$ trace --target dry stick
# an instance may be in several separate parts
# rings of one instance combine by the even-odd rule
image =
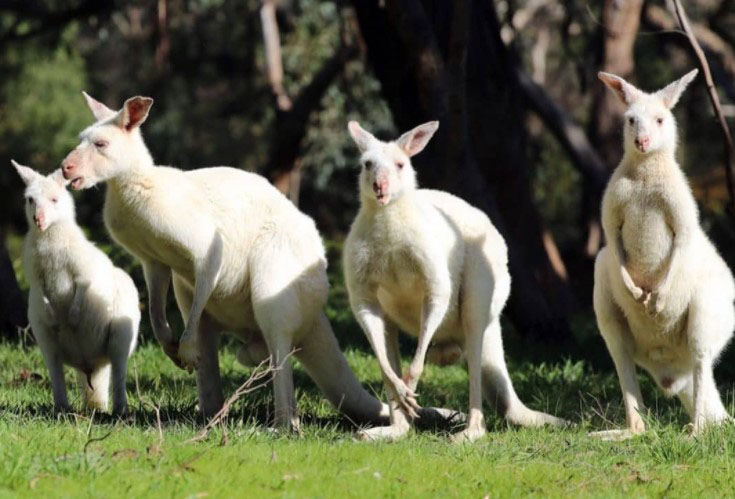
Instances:
[[[93,443],[105,440],[107,438],[112,434],[112,429],[105,434],[100,437],[91,437],[91,433],[94,420],[96,413],[96,409],[93,409],[91,417],[88,425],[87,434],[87,440],[84,445],[83,449],[83,453],[85,460],[89,465],[87,458],[88,447]]]
[[[186,442],[188,443],[197,442],[206,439],[213,428],[219,424],[223,431],[223,438],[222,445],[227,444],[226,420],[232,405],[243,395],[253,392],[267,385],[268,379],[257,384],[254,384],[278,370],[282,367],[283,363],[288,361],[289,357],[295,352],[293,351],[286,355],[278,367],[273,367],[269,358],[258,364],[250,376],[227,400],[222,407],[196,436]],[[267,364],[269,366],[265,369],[261,369]]]
[[[705,77],[708,93],[715,113],[718,119],[725,141],[725,168],[727,187],[729,195],[730,201],[729,207],[731,216],[735,217],[735,173],[733,169],[735,168],[735,151],[730,131],[722,111],[719,99],[705,55],[691,28],[686,12],[681,4],[680,0],[673,0],[676,14],[683,29],[697,57]]]
[[[141,405],[142,406],[150,406],[154,411],[156,415],[157,427],[159,438],[158,442],[155,446],[151,446],[150,449],[152,449],[157,453],[161,451],[164,439],[160,414],[160,406],[144,399],[140,392],[137,367],[137,362],[133,358],[134,368],[134,375],[136,394]]]

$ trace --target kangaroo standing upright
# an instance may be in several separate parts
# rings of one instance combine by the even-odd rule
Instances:
[[[81,143],[63,160],[62,170],[74,189],[88,188],[99,182],[107,182],[104,221],[113,238],[141,261],[149,293],[149,311],[154,333],[169,357],[196,375],[200,407],[206,417],[217,413],[223,402],[217,350],[220,332],[227,331],[244,343],[238,358],[252,364],[270,357],[277,370],[274,376],[275,425],[298,428],[291,363],[287,356],[292,352],[336,408],[361,421],[382,421],[388,410],[361,386],[346,362],[323,310],[328,293],[327,266],[322,242],[314,223],[263,177],[228,167],[207,168],[185,172],[171,167],[155,166],[138,127],[146,120],[153,99],[142,97],[129,98],[118,113],[84,94],[97,122],[81,133]],[[172,277],[175,296],[186,326],[179,342],[172,334],[165,313],[166,297]]]
[[[64,363],[73,366],[77,372],[78,382],[87,407],[106,411],[111,375],[113,392],[113,415],[122,416],[127,412],[126,382],[127,364],[136,344],[140,319],[138,294],[132,279],[122,270],[114,266],[107,256],[87,240],[75,220],[74,203],[60,170],[44,177],[30,168],[12,162],[25,184],[26,214],[29,230],[24,240],[23,263],[30,286],[28,315],[31,326],[44,358],[50,376],[55,409],[61,411],[69,409],[63,370]]]
[[[656,93],[646,94],[616,75],[599,73],[600,78],[628,108],[624,116],[624,154],[607,187],[602,202],[602,221],[607,243],[598,255],[595,264],[594,307],[600,331],[616,367],[624,399],[627,429],[598,432],[592,434],[603,438],[626,438],[646,429],[640,413],[644,407],[636,375],[636,363],[647,370],[667,396],[678,395],[692,421],[695,433],[708,425],[729,419],[714,381],[713,365],[732,336],[735,325],[735,287],[732,274],[700,226],[697,207],[688,183],[675,158],[677,140],[676,123],[671,111],[683,91],[696,75],[696,69]]]

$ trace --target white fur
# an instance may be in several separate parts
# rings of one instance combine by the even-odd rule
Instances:
[[[421,151],[438,127],[438,121],[424,124],[406,133],[395,142],[381,142],[352,121],[348,128],[361,152],[362,169],[359,181],[361,206],[345,244],[344,257],[345,276],[353,312],[370,340],[381,369],[390,400],[391,426],[366,430],[365,438],[398,439],[408,432],[410,419],[418,408],[415,391],[429,347],[433,343],[437,345],[439,358],[459,359],[458,350],[463,351],[468,363],[470,390],[470,410],[467,428],[455,436],[456,441],[474,440],[486,433],[482,405],[483,390],[489,402],[499,407],[509,421],[523,425],[562,424],[561,419],[528,409],[516,396],[505,365],[499,317],[510,292],[510,277],[507,266],[507,249],[504,241],[485,214],[458,198],[444,192],[417,189],[410,157]],[[418,337],[418,347],[406,376],[402,379],[397,340],[397,329]]]
[[[731,272],[701,228],[696,204],[687,181],[676,160],[676,123],[670,110],[696,73],[696,69],[657,93],[646,94],[615,75],[600,72],[600,77],[628,106],[625,116],[624,155],[609,183],[602,202],[602,221],[608,244],[598,255],[595,267],[594,305],[599,327],[617,369],[626,409],[627,430],[598,433],[605,438],[644,432],[645,426],[641,414],[643,404],[635,372],[636,364],[646,369],[668,396],[678,395],[691,418],[695,431],[700,431],[705,425],[729,419],[714,382],[713,365],[731,337],[735,328],[735,286]]]
[[[329,292],[323,244],[314,223],[261,176],[226,167],[208,168],[184,172],[175,168],[155,166],[140,134],[139,125],[145,120],[152,99],[137,97],[128,100],[121,111],[114,112],[84,94],[98,122],[81,133],[81,143],[63,162],[64,172],[74,188],[84,188],[106,180],[108,185],[104,213],[105,223],[113,238],[142,262],[149,293],[151,322],[157,338],[173,361],[196,372],[200,407],[206,416],[214,415],[223,402],[218,363],[217,345],[220,332],[227,331],[244,343],[237,357],[248,365],[256,364],[270,356],[278,370],[274,377],[275,425],[298,428],[291,363],[287,356],[296,348],[295,355],[336,408],[357,419],[375,421],[387,417],[387,408],[363,389],[348,366],[322,310]],[[179,344],[173,336],[165,314],[166,295],[172,277],[175,296],[186,325]]]
[[[123,415],[128,411],[125,384],[128,359],[136,345],[140,315],[138,295],[132,279],[120,269],[115,267],[105,254],[88,241],[76,223],[73,200],[65,188],[66,182],[59,170],[45,177],[28,168],[12,162],[25,182],[26,216],[30,227],[24,241],[23,263],[30,284],[29,321],[49,371],[56,410],[69,410],[63,371],[64,363],[77,369],[79,386],[89,407],[106,411],[111,374],[113,393],[113,415]]]

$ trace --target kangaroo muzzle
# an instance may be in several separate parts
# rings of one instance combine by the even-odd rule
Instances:
[[[79,174],[77,162],[73,156],[73,151],[62,162],[61,168],[63,176],[66,180],[70,180],[71,188],[78,191],[83,185],[84,181],[84,177]]]
[[[33,217],[34,222],[38,229],[42,232],[46,229],[45,222],[45,215],[42,213],[36,213]]]
[[[636,147],[639,151],[644,153],[649,149],[650,145],[650,138],[647,136],[642,136],[640,137],[636,137],[634,141],[634,143]]]
[[[388,204],[389,198],[389,183],[387,178],[378,178],[372,182],[372,187],[378,201],[382,205]]]

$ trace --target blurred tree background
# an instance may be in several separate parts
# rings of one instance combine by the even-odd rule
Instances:
[[[0,165],[0,233],[0,327],[4,336],[16,337],[16,326],[24,325],[26,283],[20,263],[21,238],[26,228],[22,210],[21,183],[9,165],[10,157],[46,172],[54,170],[92,119],[79,91],[84,90],[115,109],[130,95],[150,95],[156,102],[142,132],[156,161],[185,169],[224,164],[264,174],[318,223],[328,247],[333,288],[328,311],[342,341],[366,344],[351,317],[341,280],[339,248],[357,208],[357,151],[346,132],[347,120],[356,119],[382,139],[425,121],[438,118],[443,125],[431,145],[415,162],[422,185],[452,190],[488,213],[509,242],[514,285],[505,328],[512,349],[598,356],[608,362],[591,310],[592,262],[603,241],[598,219],[600,197],[606,181],[622,154],[620,107],[595,76],[600,69],[622,75],[644,89],[655,90],[699,64],[668,1],[614,0],[583,2],[572,0],[230,0],[0,0]],[[703,225],[731,267],[735,267],[735,220],[728,210],[723,140],[701,74],[675,110],[680,127],[680,158],[701,208]],[[704,50],[730,127],[735,119],[735,0],[696,0],[686,5],[695,33]],[[76,194],[79,221],[93,239],[134,276],[145,299],[141,270],[105,233],[101,217],[104,187]]]

